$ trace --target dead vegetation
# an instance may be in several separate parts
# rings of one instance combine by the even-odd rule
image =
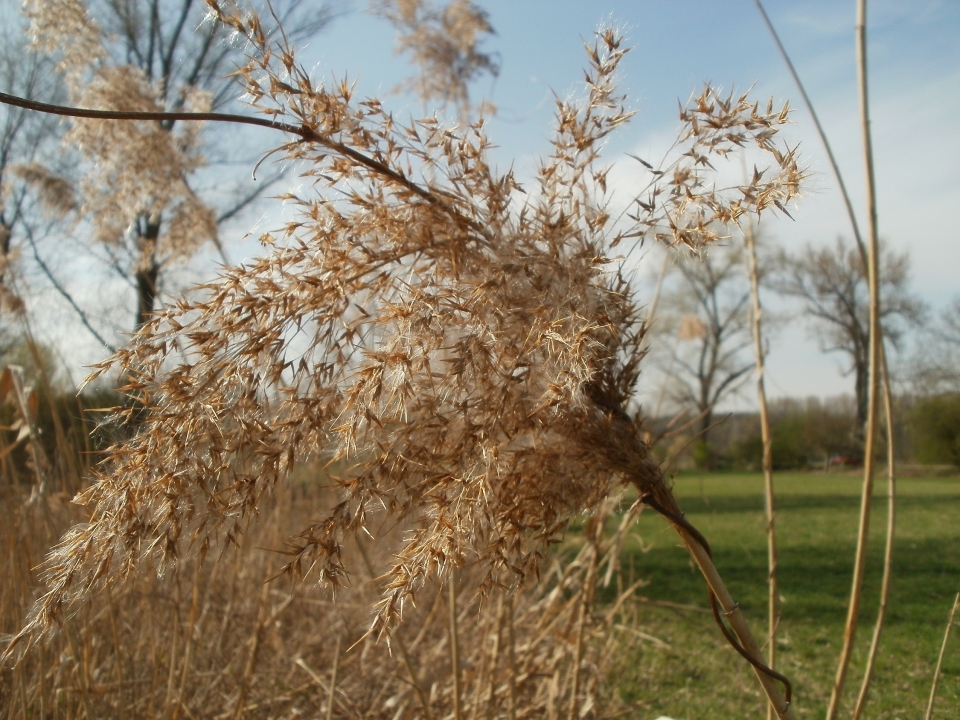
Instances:
[[[307,75],[281,33],[267,32],[256,15],[210,0],[213,15],[248,43],[250,61],[237,74],[262,124],[293,135],[277,152],[313,182],[307,191],[284,198],[298,213],[285,229],[262,236],[263,257],[233,269],[152,318],[98,373],[122,378],[131,437],[112,448],[79,498],[89,514],[67,531],[43,564],[44,593],[32,605],[27,626],[7,645],[8,658],[59,628],[75,668],[68,693],[93,718],[100,687],[140,687],[124,700],[179,717],[209,700],[230,717],[310,692],[317,713],[334,666],[352,707],[334,690],[333,713],[444,716],[586,716],[597,703],[604,654],[593,649],[592,631],[614,622],[619,605],[597,620],[592,597],[606,547],[598,519],[578,560],[559,566],[546,551],[576,514],[606,515],[608,498],[630,485],[674,526],[707,579],[715,615],[728,639],[751,664],[780,718],[793,717],[778,684],[712,563],[708,543],[685,519],[630,407],[642,360],[643,324],[614,248],[650,237],[699,252],[745,216],[786,206],[804,178],[793,151],[773,143],[789,112],[707,88],[686,108],[677,161],[657,170],[628,220],[613,218],[599,148],[631,115],[615,88],[615,71],[626,50],[614,30],[601,30],[588,50],[587,93],[581,100],[559,101],[552,149],[529,188],[489,166],[483,121],[449,128],[433,117],[401,124],[375,99],[356,102],[346,82],[326,87]],[[743,186],[717,187],[711,162],[745,146],[756,147],[772,161]],[[25,708],[53,685],[50,666],[23,659],[12,684]],[[444,637],[441,584],[459,575],[466,590]],[[321,461],[331,470],[323,486],[298,495],[295,471]],[[251,549],[260,544],[286,552],[281,574],[325,587],[266,582],[279,568]],[[92,124],[165,117],[123,110],[84,114]],[[458,673],[448,671],[456,634],[474,612]],[[132,603],[131,635],[126,636],[116,604]],[[174,629],[142,628],[143,618],[164,615]],[[126,677],[147,656],[157,675]],[[274,675],[263,661],[269,644],[281,659]],[[376,640],[385,634],[394,639],[394,658]],[[540,577],[540,591],[521,593],[525,581]],[[348,664],[385,663],[376,673]],[[16,608],[28,602],[25,578]],[[234,615],[248,618],[231,631]]]

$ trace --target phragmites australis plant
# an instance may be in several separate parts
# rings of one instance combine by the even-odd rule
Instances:
[[[552,151],[526,186],[490,165],[483,121],[451,128],[434,118],[401,124],[376,100],[354,101],[349,84],[318,85],[296,61],[292,47],[264,31],[257,16],[224,2],[209,0],[213,16],[249,45],[249,62],[237,72],[251,106],[292,139],[276,150],[302,170],[302,188],[283,197],[297,214],[282,230],[262,235],[263,257],[232,269],[160,312],[94,374],[117,373],[141,408],[121,411],[138,418],[131,438],[114,447],[79,500],[92,509],[91,521],[68,532],[46,561],[47,592],[37,601],[27,626],[6,652],[53,627],[69,610],[109,583],[123,581],[145,562],[161,569],[239,537],[263,498],[306,459],[326,459],[340,499],[329,513],[291,535],[284,572],[336,586],[350,574],[340,554],[347,537],[399,523],[407,529],[375,610],[372,632],[388,632],[428,577],[470,564],[479,572],[481,591],[535,577],[545,544],[561,532],[571,516],[593,509],[616,488],[627,484],[674,525],[706,576],[718,621],[723,611],[734,630],[723,632],[754,667],[779,717],[793,716],[756,643],[712,565],[706,540],[686,522],[643,433],[641,414],[628,412],[639,376],[644,324],[617,249],[650,237],[701,252],[743,216],[786,206],[804,178],[793,151],[773,145],[789,113],[707,88],[685,108],[676,161],[651,173],[651,184],[621,218],[612,211],[607,168],[598,164],[602,140],[631,117],[615,87],[615,71],[626,50],[614,29],[602,29],[588,48],[587,95],[581,100],[558,101]],[[773,161],[743,186],[718,189],[711,161],[743,147],[757,148]]]

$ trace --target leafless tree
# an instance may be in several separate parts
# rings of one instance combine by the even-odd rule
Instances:
[[[869,327],[868,316],[869,300],[867,279],[861,253],[852,245],[839,236],[834,246],[820,249],[808,247],[796,255],[782,254],[776,287],[781,293],[801,300],[825,352],[840,352],[848,356],[850,363],[849,373],[854,374],[858,429],[863,427],[867,417],[867,397],[869,378]],[[906,331],[921,324],[925,313],[924,304],[909,291],[909,258],[907,253],[898,254],[882,246],[880,259],[881,297],[880,317],[884,336],[896,350],[900,348]]]
[[[753,359],[743,353],[751,344],[750,290],[741,247],[731,245],[724,248],[714,248],[701,259],[690,258],[677,264],[681,282],[674,292],[671,304],[680,312],[674,316],[672,326],[677,342],[671,373],[675,382],[674,397],[681,407],[694,408],[701,418],[698,424],[701,440],[706,441],[713,422],[714,408],[724,399],[740,388],[754,366]]]
[[[932,323],[920,339],[919,346],[909,371],[911,381],[915,391],[922,395],[933,395],[947,393],[960,393],[960,295],[953,299],[952,303],[941,311],[937,322]]]
[[[83,208],[77,220],[88,219],[108,266],[134,287],[136,299],[135,327],[140,328],[156,309],[163,269],[175,261],[189,258],[210,240],[219,246],[218,226],[256,200],[271,183],[268,179],[255,185],[241,179],[230,192],[210,193],[201,191],[197,178],[210,159],[232,154],[214,134],[204,134],[195,123],[187,126],[172,120],[119,126],[94,120],[75,120],[68,134],[68,142],[80,148],[84,161],[78,183]],[[222,108],[240,93],[229,74],[243,59],[242,47],[227,41],[228,35],[221,24],[206,22],[207,4],[190,0],[29,0],[24,6],[34,44],[55,56],[73,104],[111,110],[184,111]],[[292,42],[318,32],[332,17],[327,3],[288,0],[274,4],[277,16],[290,28]],[[68,300],[87,319],[73,298]]]
[[[46,196],[52,200],[57,182],[56,176],[43,172],[37,162],[42,157],[49,163],[51,159],[44,154],[56,143],[58,122],[55,118],[38,115],[16,107],[2,106],[0,110],[0,306],[0,334],[0,350],[4,349],[12,334],[12,311],[22,308],[22,302],[15,284],[17,272],[16,263],[21,237],[36,218],[28,187],[32,183],[46,184],[49,191]],[[0,32],[0,90],[32,99],[56,102],[61,94],[51,77],[52,63],[27,49],[15,23],[9,23]],[[60,195],[61,205],[71,200]]]

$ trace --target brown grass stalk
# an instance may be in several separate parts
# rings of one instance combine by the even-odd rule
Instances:
[[[759,292],[759,274],[756,250],[756,240],[753,225],[748,223],[743,231],[748,257],[748,267],[751,289],[752,313],[752,325],[763,453],[762,458],[762,468],[764,476],[764,490],[768,560],[768,623],[767,660],[771,669],[776,669],[776,658],[777,654],[776,637],[780,618],[779,611],[779,592],[777,580],[777,548],[775,527],[776,509],[773,474],[772,437],[764,380],[765,358],[762,329],[762,309]],[[775,711],[772,705],[768,707],[768,720],[772,720]]]
[[[955,614],[957,609],[960,604],[960,593],[958,593],[949,614],[940,651],[938,657],[932,680],[930,695],[925,713],[924,720],[931,720],[933,713],[938,686],[942,671],[942,667],[947,645],[952,627],[953,627]]]
[[[673,522],[674,527],[701,571],[711,591],[718,601],[724,616],[730,624],[745,653],[762,666],[765,664],[764,657],[738,605],[728,591],[707,550],[702,544],[700,539],[691,534],[687,527]],[[780,720],[793,720],[795,716],[776,679],[753,664],[754,672],[765,694]]]
[[[851,718],[855,720],[859,720],[866,706],[869,688],[872,679],[888,608],[893,572],[893,560],[896,517],[897,483],[895,448],[893,430],[893,406],[885,347],[881,344],[880,350],[881,358],[882,384],[887,436],[887,511],[883,567],[879,605],[861,685]]]
[[[192,579],[191,598],[188,619],[186,637],[179,683],[176,695],[176,702],[172,715],[173,720],[178,720],[181,712],[184,708],[186,686],[189,675],[195,641],[196,627],[199,614],[201,574],[203,558],[196,558],[194,565],[194,571]]]
[[[508,714],[509,720],[517,720],[517,704],[516,679],[517,675],[516,652],[516,642],[514,624],[514,612],[513,599],[510,594],[506,594],[504,599],[507,633],[508,680]]]
[[[174,700],[177,671],[179,661],[180,643],[182,631],[182,619],[180,614],[181,606],[181,578],[178,570],[173,580],[174,590],[171,623],[173,630],[170,640],[169,659],[166,688],[166,694],[164,702],[164,718],[173,719],[178,714],[177,705]]]
[[[864,450],[864,477],[854,570],[848,612],[844,630],[842,647],[825,720],[834,720],[838,713],[857,629],[866,561],[874,476],[877,407],[880,367],[880,314],[877,216],[875,180],[869,119],[866,42],[866,0],[857,0],[856,44],[861,121],[866,180],[866,198],[868,214],[867,269],[870,298],[869,313],[870,322],[868,408]]]
[[[586,634],[591,612],[596,588],[601,555],[600,541],[607,518],[606,508],[601,508],[599,512],[593,516],[587,526],[587,546],[590,550],[587,565],[587,573],[583,586],[580,591],[580,598],[576,630],[576,641],[573,661],[570,703],[567,716],[568,720],[576,720],[579,716],[582,665],[584,660]]]
[[[432,720],[433,716],[429,698],[425,693],[405,642],[401,636],[397,635],[390,638],[390,642],[396,645],[400,652],[403,663],[410,677],[410,683],[416,692],[425,720]],[[356,544],[368,574],[371,580],[377,579],[377,575],[370,557],[361,540],[357,537]]]
[[[265,578],[262,584],[258,608],[257,619],[249,640],[249,647],[242,675],[241,683],[232,715],[233,720],[240,720],[246,711],[247,699],[254,676],[264,631],[268,621],[269,609],[269,584]]]
[[[329,688],[329,697],[326,715],[326,720],[332,720],[334,707],[336,702],[337,680],[337,676],[341,645],[341,637],[338,633],[335,646],[333,663],[331,671],[331,676]]]
[[[462,720],[462,708],[459,647],[458,638],[458,621],[457,612],[455,572],[452,570],[447,581],[448,591],[448,600],[449,622],[448,626],[449,640],[449,650],[452,680],[454,711],[454,720]]]
[[[893,569],[893,548],[895,533],[896,491],[895,444],[892,409],[892,392],[889,375],[886,370],[887,360],[882,334],[882,327],[878,327],[881,360],[883,365],[882,388],[886,413],[886,434],[888,458],[888,509],[880,605],[874,629],[866,667],[853,717],[859,717],[865,703],[885,619],[889,590]],[[829,141],[810,98],[782,42],[760,0],[755,0],[757,7],[781,54],[810,114],[827,155],[841,194],[855,240],[865,268],[869,267],[869,253],[860,230],[850,195]],[[862,87],[865,91],[866,76],[863,68]],[[858,42],[863,41],[858,24]],[[861,61],[865,67],[865,50]],[[861,97],[862,107],[867,98]],[[865,135],[865,143],[869,142]]]
[[[90,679],[87,670],[85,655],[81,650],[81,646],[78,640],[76,629],[72,622],[64,626],[63,630],[74,661],[74,672],[84,714],[87,720],[93,720],[97,717],[92,710],[89,682]]]

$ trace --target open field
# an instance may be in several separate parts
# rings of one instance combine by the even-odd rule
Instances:
[[[793,680],[796,690],[794,705],[800,717],[823,717],[838,656],[850,587],[859,503],[860,478],[853,474],[791,474],[777,475],[779,571],[783,613],[779,645],[780,668]],[[873,718],[922,718],[949,610],[960,587],[960,478],[906,478],[900,482],[894,586],[866,717]],[[667,643],[668,647],[650,641],[624,661],[619,685],[622,696],[650,709],[636,716],[655,718],[661,713],[679,719],[761,717],[761,699],[750,669],[722,639],[709,613],[645,604],[639,629]],[[766,632],[766,556],[761,475],[754,474],[681,475],[675,487],[688,517],[710,540],[718,566],[758,635]],[[627,572],[650,581],[639,593],[650,600],[707,607],[704,584],[674,534],[655,513],[644,511],[622,556]],[[871,531],[871,548],[859,634],[844,706],[849,712],[857,690],[877,608],[886,505],[884,482],[878,482]],[[954,634],[948,647],[934,718],[960,717],[960,640]]]

